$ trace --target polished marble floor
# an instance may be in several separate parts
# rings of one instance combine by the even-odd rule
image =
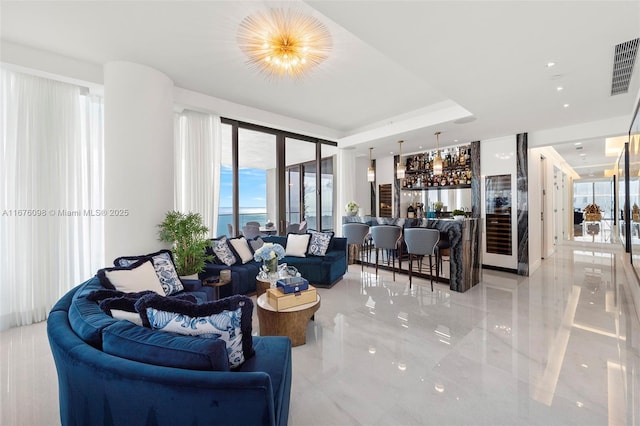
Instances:
[[[433,294],[426,280],[415,280],[411,290],[406,276],[397,276],[395,283],[385,271],[376,278],[374,269],[351,265],[346,278],[331,289],[321,289],[321,307],[307,329],[307,344],[293,349],[293,379],[289,425],[640,425],[640,326],[626,289],[627,281],[617,244],[605,248],[576,242],[564,245],[529,278],[505,273],[484,270],[482,283],[465,293],[450,292],[447,286],[436,284]],[[56,377],[43,323],[0,332],[0,414],[0,425],[58,425]],[[254,315],[254,331],[258,333],[257,315]]]

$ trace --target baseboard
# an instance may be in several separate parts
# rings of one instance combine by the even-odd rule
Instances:
[[[508,268],[504,267],[483,264],[482,267],[484,269],[492,270],[510,273],[516,274],[518,273],[517,269]]]

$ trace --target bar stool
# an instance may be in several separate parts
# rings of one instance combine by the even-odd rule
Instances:
[[[413,255],[423,256],[428,255],[429,259],[429,273],[431,280],[431,289],[433,292],[433,267],[432,256],[437,254],[437,246],[440,239],[440,233],[437,229],[417,228],[406,228],[404,231],[404,239],[406,243],[409,256],[409,283],[411,288],[412,283]],[[436,276],[439,275],[438,261],[436,256]]]
[[[363,272],[364,258],[364,248],[365,240],[370,231],[369,225],[361,223],[344,223],[342,229],[343,237],[347,238],[347,244],[355,244],[359,246],[361,266]]]
[[[376,252],[376,276],[378,275],[379,255],[379,249],[388,250],[396,250],[402,235],[402,228],[398,226],[388,225],[377,225],[370,228],[371,235]],[[392,263],[393,279],[395,282],[395,257],[392,257]]]

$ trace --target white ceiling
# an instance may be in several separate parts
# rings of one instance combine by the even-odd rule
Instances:
[[[330,128],[342,146],[353,145],[359,155],[368,155],[368,146],[375,146],[374,156],[386,156],[397,148],[397,140],[404,139],[404,153],[435,146],[434,131],[442,130],[441,146],[626,116],[630,124],[634,102],[640,88],[638,59],[628,94],[610,96],[613,46],[640,36],[640,1],[466,1],[296,1],[282,2],[218,1],[51,1],[2,1],[0,5],[0,35],[3,41],[43,50],[98,65],[115,59],[143,63],[167,74],[180,87]],[[249,69],[235,39],[239,22],[257,8],[283,5],[299,8],[327,24],[335,42],[330,58],[312,73],[299,80],[269,80]],[[592,140],[584,140],[584,151],[595,163],[605,163],[601,152],[604,141],[600,134]],[[588,161],[575,153],[573,142],[556,148],[574,168]],[[553,68],[545,67],[548,61],[557,62]]]

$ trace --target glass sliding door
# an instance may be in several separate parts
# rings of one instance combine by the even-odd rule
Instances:
[[[316,144],[308,141],[287,137],[285,140],[285,158],[289,177],[292,179],[298,178],[298,182],[289,181],[287,189],[287,198],[288,202],[286,215],[289,219],[290,224],[299,224],[306,222],[307,229],[317,229],[316,224],[317,217],[316,200]]]
[[[287,223],[300,223],[302,215],[301,214],[301,204],[300,200],[301,186],[300,170],[301,168],[298,164],[298,166],[287,167],[286,177],[287,181],[286,210]]]
[[[238,132],[238,193],[239,197],[238,214],[238,223],[240,231],[249,238],[255,237],[254,233],[246,234],[245,227],[248,223],[256,223],[260,227],[264,227],[267,221],[274,222],[277,217],[277,185],[276,162],[276,136],[268,133],[240,128]]]
[[[286,235],[289,224],[306,224],[306,230],[333,230],[335,226],[334,162],[337,149],[334,143],[248,123],[222,118],[222,143],[218,234],[231,236],[244,235],[243,229],[250,222],[257,222],[260,233]],[[276,226],[267,229],[265,225],[270,222]]]

